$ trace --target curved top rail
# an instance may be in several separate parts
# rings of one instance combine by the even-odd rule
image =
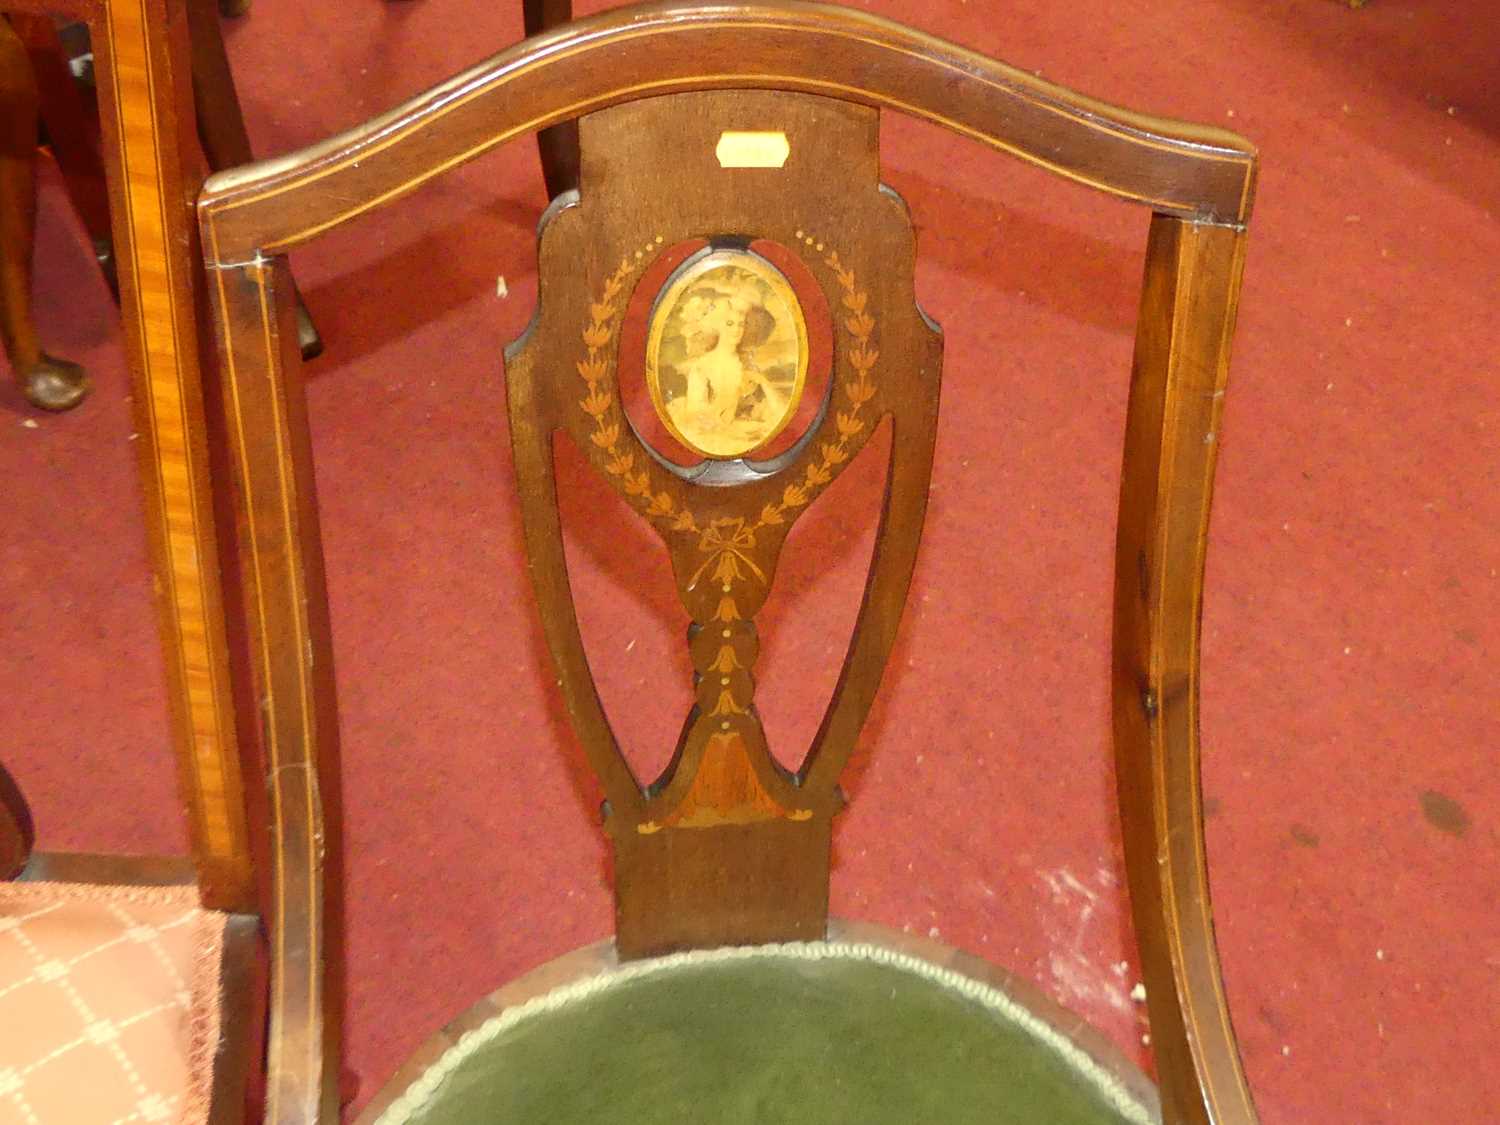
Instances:
[[[1257,158],[1252,144],[1229,131],[1143,115],[1099,102],[956,45],[861,11],[800,0],[777,3],[651,3],[610,11],[525,40],[380,117],[304,150],[212,176],[199,203],[210,238],[207,254],[219,263],[288,250],[522,133],[636,98],[696,89],[769,88],[814,93],[897,110],[937,123],[1081,183],[1172,215],[1235,226],[1248,220]]]

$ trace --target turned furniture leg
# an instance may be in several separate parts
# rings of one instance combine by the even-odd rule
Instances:
[[[108,196],[101,155],[98,114],[82,84],[74,76],[68,64],[69,55],[52,17],[16,12],[8,18],[29,53],[40,102],[40,115],[47,132],[47,141],[63,177],[68,196],[89,237],[101,269],[116,301],[120,298],[113,254]]]
[[[538,145],[548,197],[555,198],[563,192],[577,188],[579,179],[578,127],[576,121],[568,121],[540,131],[538,135]],[[523,17],[525,33],[528,37],[572,21],[572,0],[523,0]]]
[[[214,0],[189,0],[188,9],[192,75],[198,135],[210,169],[217,171],[249,163],[254,159],[252,148],[218,20],[221,6]],[[323,351],[323,343],[300,294],[294,291],[298,343],[303,360],[314,358]]]
[[[47,356],[41,348],[31,311],[32,264],[36,207],[36,166],[38,96],[26,48],[8,21],[0,17],[0,337],[17,382],[28,401],[43,409],[61,412],[79,404],[90,386],[81,366]]]

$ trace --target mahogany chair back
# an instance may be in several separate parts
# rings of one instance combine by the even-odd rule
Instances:
[[[291,156],[212,177],[199,206],[224,361],[244,579],[259,734],[278,784],[272,800],[305,805],[310,818],[284,817],[280,861],[316,868],[336,737],[331,654],[309,436],[297,368],[286,253],[514,137],[576,118],[580,137],[580,186],[553,201],[539,235],[539,315],[506,355],[510,424],[531,571],[568,712],[607,796],[605,825],[615,851],[618,950],[625,958],[690,947],[820,938],[827,928],[830,833],[843,770],[887,662],[912,574],[931,474],[941,371],[941,335],[915,305],[913,231],[903,203],[879,183],[878,120],[884,108],[912,114],[1153,211],[1126,431],[1115,588],[1114,707],[1121,816],[1166,1121],[1254,1121],[1220,985],[1209,904],[1198,775],[1198,625],[1209,498],[1256,163],[1254,148],[1231,133],[1127,113],[910,29],[854,11],[810,3],[674,4],[624,8],[532,38],[364,126]],[[624,502],[662,536],[689,627],[696,696],[671,767],[657,780],[637,778],[615,741],[584,652],[565,567],[553,458],[557,435],[565,433]],[[756,615],[768,597],[787,532],[882,426],[890,427],[886,493],[866,590],[836,690],[805,759],[788,771],[771,757],[755,706]],[[685,465],[652,447],[623,407],[618,368],[623,312],[645,270],[664,252],[702,244],[670,278],[651,313],[645,370],[661,423],[702,459]],[[786,448],[767,445],[797,396],[806,350],[786,275],[756,249],[770,243],[795,275],[820,290],[833,319],[829,387],[808,429]],[[315,881],[288,894],[285,909],[303,925],[319,905]],[[749,337],[781,341],[769,367],[745,351]]]

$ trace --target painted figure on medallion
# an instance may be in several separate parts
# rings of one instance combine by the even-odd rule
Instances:
[[[669,280],[652,311],[645,375],[655,408],[671,432],[690,449],[712,458],[738,458],[766,445],[785,427],[796,411],[805,383],[808,349],[805,323],[798,301],[787,280],[770,262],[749,250],[708,250],[688,260]]]

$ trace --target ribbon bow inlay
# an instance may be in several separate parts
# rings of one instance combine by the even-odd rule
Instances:
[[[711,568],[714,580],[728,584],[743,578],[741,563],[762,583],[766,581],[764,573],[748,554],[755,546],[755,528],[747,527],[743,517],[723,517],[714,520],[702,531],[699,548],[709,556],[694,573],[689,582],[689,587],[695,587],[705,571]]]

